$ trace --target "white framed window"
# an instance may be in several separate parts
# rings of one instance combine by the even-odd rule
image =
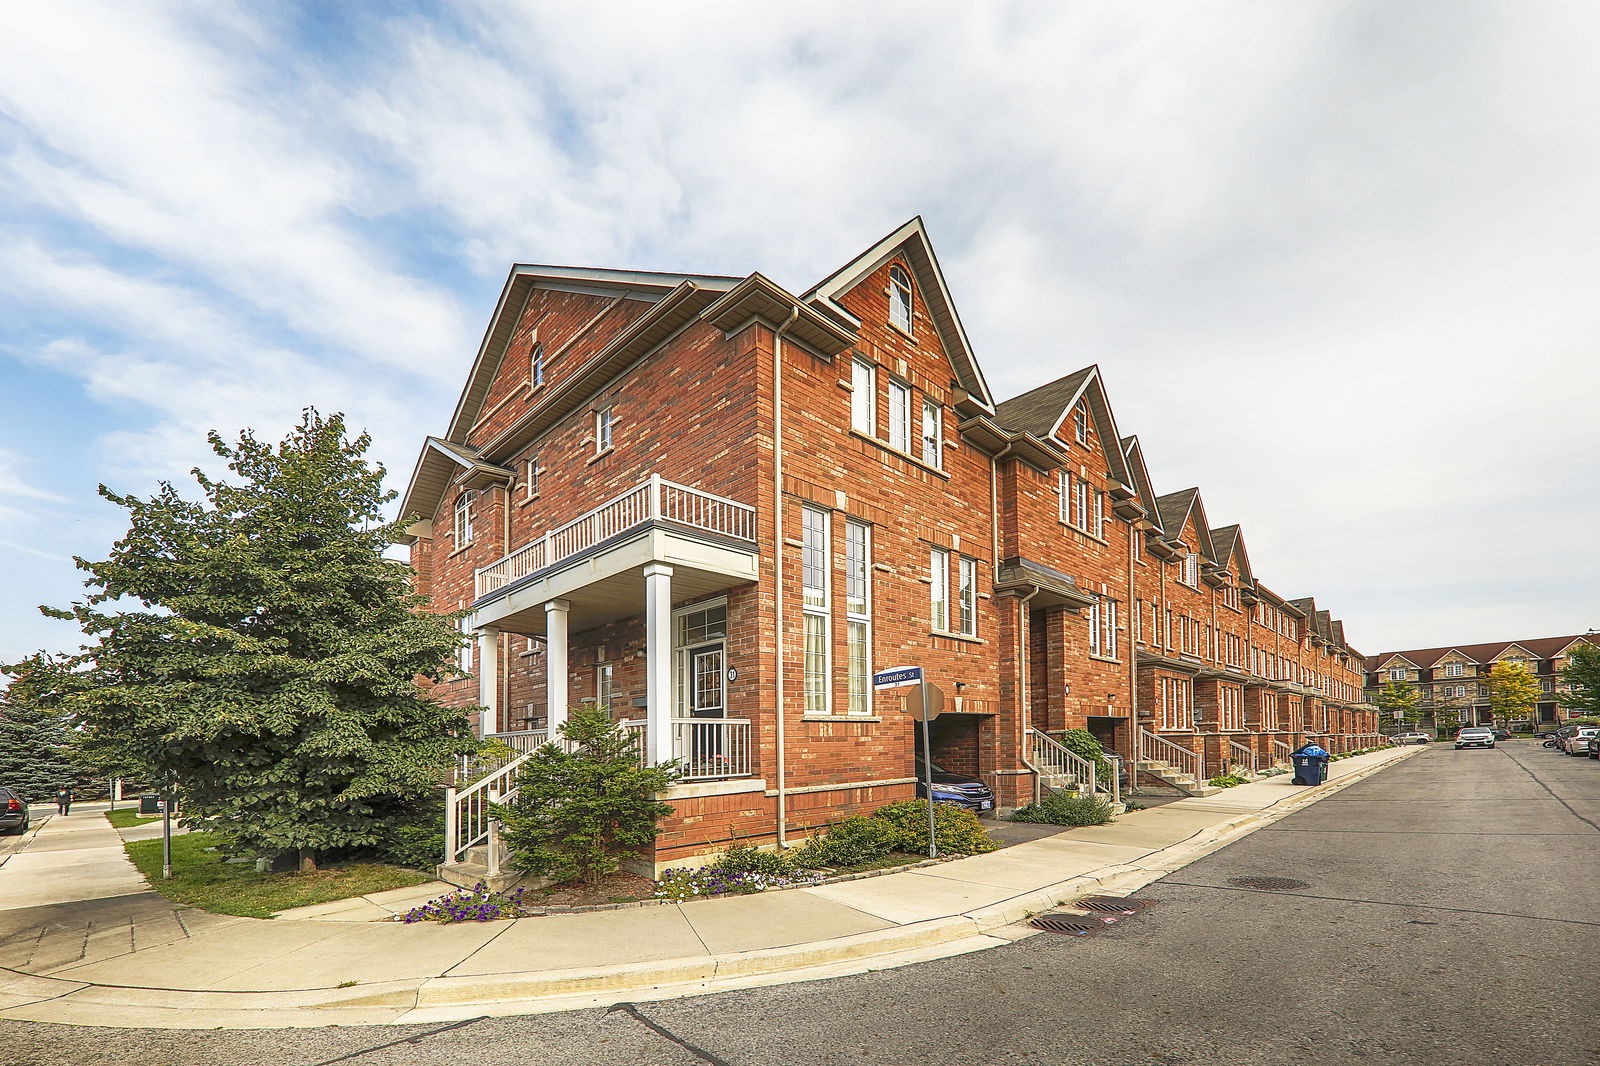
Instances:
[[[453,533],[456,550],[469,545],[474,541],[473,510],[472,506],[475,494],[470,489],[460,493],[456,498],[453,510]]]
[[[922,462],[935,467],[942,467],[942,420],[940,406],[924,398],[922,409],[921,434],[920,442]]]
[[[1389,680],[1394,681],[1402,681],[1406,679],[1407,672],[1405,668],[1401,667],[1391,667],[1388,671]]]
[[[805,714],[823,715],[831,713],[831,643],[829,638],[831,617],[829,598],[829,548],[830,514],[823,509],[807,505],[802,507],[803,537],[802,559],[803,613],[803,689]]]
[[[903,267],[897,264],[891,267],[889,274],[889,320],[892,325],[909,334],[912,330],[912,312],[913,290],[909,276]]]
[[[1458,677],[1463,676],[1463,664],[1457,663],[1451,663],[1445,665],[1444,672],[1444,676],[1449,677]]]
[[[1175,678],[1168,677],[1160,679],[1162,728],[1166,730],[1188,730],[1192,728],[1191,680],[1184,678]]]
[[[595,669],[595,706],[599,709],[609,713],[611,709],[613,691],[614,663],[599,663]]]
[[[1088,619],[1089,629],[1089,651],[1092,656],[1114,659],[1118,656],[1117,628],[1118,624],[1118,600],[1103,598],[1090,606]]]
[[[545,380],[545,349],[541,343],[535,342],[530,355],[530,385],[533,389],[543,385]]]
[[[1087,445],[1089,438],[1089,421],[1086,406],[1081,403],[1073,411],[1074,436],[1077,442]]]
[[[875,434],[875,387],[876,369],[873,363],[857,356],[852,362],[851,424],[854,430],[870,436]]]
[[[853,519],[846,519],[846,554],[845,571],[847,646],[847,714],[872,714],[871,661],[871,533],[869,524]]]
[[[1270,692],[1261,692],[1259,696],[1260,700],[1260,728],[1264,731],[1278,731],[1280,727],[1279,722],[1279,713],[1278,694]]]
[[[1191,587],[1198,587],[1199,579],[1199,554],[1191,552],[1185,554],[1181,561],[1180,582]]]
[[[976,636],[976,606],[977,560],[965,555],[958,558],[957,619],[957,632],[966,636]]]
[[[949,552],[943,549],[934,548],[930,550],[930,624],[932,629],[947,633],[949,625]]]
[[[616,423],[614,408],[609,404],[595,411],[595,442],[597,455],[613,447],[615,423]]]
[[[531,456],[525,461],[524,470],[525,499],[532,499],[538,497],[540,493],[540,477],[542,470],[539,464],[539,456],[536,454]]]
[[[909,386],[891,379],[888,385],[889,413],[888,440],[889,446],[908,455],[911,451],[911,427],[912,391]]]
[[[1233,685],[1218,685],[1219,709],[1218,729],[1226,731],[1238,731],[1243,729],[1242,689]]]
[[[461,671],[471,673],[473,666],[473,656],[476,637],[468,618],[463,618],[458,621],[459,630],[465,642],[458,648],[457,659],[457,666]]]

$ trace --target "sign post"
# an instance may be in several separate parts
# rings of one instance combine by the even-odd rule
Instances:
[[[908,687],[913,690],[907,694],[905,710],[920,719],[923,756],[921,770],[928,804],[929,826],[929,858],[938,858],[938,851],[932,775],[931,746],[929,735],[929,721],[941,713],[944,697],[942,690],[927,681],[921,667],[908,666],[893,668],[873,674],[874,688],[880,690]]]

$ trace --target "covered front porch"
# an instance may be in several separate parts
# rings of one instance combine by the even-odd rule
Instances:
[[[757,581],[759,560],[753,507],[654,476],[476,572],[477,593],[468,622],[479,642],[479,702],[486,708],[481,732],[525,753],[556,737],[572,706],[598,698],[611,710],[611,666],[602,664],[593,695],[571,692],[574,662],[594,663],[596,641],[611,641],[610,654],[643,695],[621,696],[621,725],[636,738],[642,762],[676,762],[682,781],[698,781],[754,775],[752,720],[730,715],[729,688],[737,673],[730,665],[728,592]],[[543,649],[544,722],[527,727],[506,703],[508,687],[499,672],[504,640],[529,637]]]

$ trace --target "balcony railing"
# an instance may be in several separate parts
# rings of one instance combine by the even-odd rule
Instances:
[[[755,538],[755,508],[654,476],[516,550],[476,572],[476,597],[481,597],[581,553],[617,535],[655,521],[664,521],[751,543]]]
[[[707,718],[673,718],[672,723],[673,760],[677,766],[680,781],[698,781],[750,776],[753,772],[751,723],[749,719]],[[487,738],[503,742],[520,754],[528,753],[549,742],[548,730],[539,729],[492,734]],[[647,763],[646,731],[647,721],[630,720],[619,723],[634,741],[640,765]],[[568,751],[572,746],[558,735],[557,743]]]

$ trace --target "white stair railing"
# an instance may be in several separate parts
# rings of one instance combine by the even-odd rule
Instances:
[[[1191,777],[1197,785],[1205,783],[1203,756],[1148,730],[1141,729],[1144,758],[1149,761],[1167,763],[1179,773]]]
[[[1273,745],[1274,766],[1288,767],[1292,765],[1292,746],[1286,742],[1274,740]]]
[[[1042,731],[1030,728],[1028,732],[1031,740],[1031,764],[1037,773],[1044,777],[1065,778],[1081,793],[1100,794],[1114,803],[1120,803],[1120,784],[1115,773],[1101,775],[1095,762],[1079,755]]]
[[[1256,752],[1251,747],[1229,740],[1230,759],[1235,766],[1244,768],[1253,775],[1259,772]]]
[[[450,864],[461,862],[472,848],[483,846],[488,848],[488,873],[492,876],[498,874],[501,856],[498,838],[498,821],[492,817],[491,804],[506,802],[515,795],[517,779],[523,766],[532,755],[525,753],[484,777],[462,789],[449,785],[445,791],[445,862]]]

